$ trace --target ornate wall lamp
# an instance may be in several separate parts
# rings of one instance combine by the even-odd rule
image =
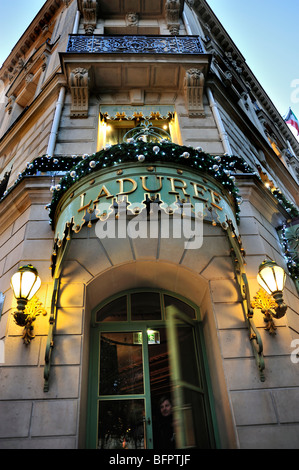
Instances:
[[[252,308],[257,308],[261,310],[265,317],[264,319],[267,325],[266,328],[270,334],[276,334],[276,327],[273,318],[279,319],[285,315],[288,308],[283,299],[283,293],[286,277],[284,270],[273,261],[265,260],[260,266],[257,278],[258,282],[262,288],[257,293],[252,304]]]
[[[18,326],[24,327],[23,340],[27,346],[34,337],[32,333],[33,329],[33,323],[38,315],[41,314],[45,315],[47,313],[42,304],[35,295],[41,285],[41,281],[37,271],[32,265],[27,265],[19,268],[17,272],[11,277],[11,286],[13,290],[15,298],[17,299],[17,310],[13,315],[15,321]]]

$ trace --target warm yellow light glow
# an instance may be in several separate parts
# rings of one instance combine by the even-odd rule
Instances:
[[[21,284],[21,273],[18,272],[14,274],[11,279],[11,286],[13,290],[14,294],[16,298],[20,298]]]
[[[169,131],[171,138],[172,142],[173,142],[179,145],[183,145],[183,142],[180,130],[177,113],[175,113],[174,118],[174,119],[169,122]]]
[[[30,265],[19,268],[18,272],[13,275],[11,279],[11,286],[13,290],[14,294],[17,299],[31,300],[40,287],[41,285],[41,281],[38,275],[37,270]]]
[[[264,261],[260,266],[258,275],[257,279],[261,287],[265,289],[267,293],[271,295],[275,292],[279,292],[283,291],[286,277],[284,270],[273,261]]]
[[[97,151],[101,150],[106,144],[106,131],[107,126],[105,121],[101,121],[101,117],[99,115],[98,128],[97,149]]]

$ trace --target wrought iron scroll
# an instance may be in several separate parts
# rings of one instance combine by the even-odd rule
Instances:
[[[265,377],[264,373],[265,365],[263,353],[263,345],[261,337],[255,325],[253,318],[254,313],[251,306],[250,293],[248,281],[244,266],[245,264],[244,259],[245,253],[242,247],[241,238],[235,233],[235,229],[231,221],[228,221],[227,233],[231,247],[231,253],[235,271],[236,279],[239,286],[242,299],[243,310],[249,333],[249,337],[256,363],[258,367],[261,382],[265,382]]]
[[[136,142],[140,141],[147,142],[162,142],[164,141],[171,142],[171,137],[165,130],[160,128],[154,127],[152,123],[146,120],[141,122],[140,126],[131,129],[127,132],[123,138],[123,142],[129,142],[131,141]]]
[[[49,392],[49,382],[51,363],[51,359],[52,353],[54,346],[54,336],[56,324],[57,314],[57,306],[59,294],[60,280],[61,273],[63,262],[69,247],[71,239],[71,232],[70,225],[67,229],[68,232],[63,242],[63,246],[61,246],[57,254],[57,259],[55,264],[55,268],[53,276],[54,281],[52,297],[48,336],[46,346],[45,358],[44,375],[44,392]]]
[[[128,35],[124,36],[117,36],[95,35],[91,36],[85,35],[70,35],[67,47],[67,53],[99,53],[103,54],[118,53],[143,54],[205,54],[202,45],[198,36],[132,36]]]

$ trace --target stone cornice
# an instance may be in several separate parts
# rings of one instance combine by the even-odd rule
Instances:
[[[0,221],[1,231],[3,231],[27,209],[32,205],[35,204],[45,205],[49,203],[51,199],[51,194],[49,190],[51,183],[51,177],[47,176],[41,176],[26,177],[15,186],[6,198],[3,199],[0,204]]]
[[[53,78],[44,85],[42,90],[37,97],[31,104],[27,109],[25,109],[19,117],[0,139],[0,155],[4,150],[5,146],[11,142],[11,136],[17,134],[22,128],[26,123],[31,116],[40,109],[44,108],[45,99],[52,94],[58,94],[59,90],[61,86],[66,86],[66,82],[64,76],[61,74],[57,74],[52,77]]]
[[[290,142],[295,152],[299,155],[299,143],[290,130],[284,120],[267,94],[247,64],[245,59],[229,35],[205,0],[194,0],[188,3],[193,3],[192,7],[203,23],[208,25],[215,39],[219,42],[220,46],[224,52],[230,52],[235,61],[239,61],[242,65],[244,77],[249,84],[252,91],[260,102],[271,118],[277,125],[284,138]]]
[[[227,91],[216,77],[213,79],[208,80],[208,84],[215,94],[220,103],[229,113],[229,114],[234,116],[236,121],[242,130],[244,127],[251,137],[253,142],[255,142],[263,151],[267,157],[267,161],[273,172],[293,197],[297,205],[299,205],[298,183],[285,167],[281,160],[277,156],[269,144],[269,143],[259,131],[246,114],[236,105],[234,100],[227,100]]]
[[[70,3],[65,0],[47,0],[45,3],[21,37],[14,47],[9,55],[0,68],[0,79],[5,81],[13,69],[17,66],[21,58],[22,60],[29,49],[30,49],[38,37],[43,33],[44,29],[49,25],[57,11],[64,5]]]
[[[235,176],[240,195],[243,199],[243,201],[248,200],[255,208],[261,212],[271,225],[278,227],[284,224],[291,217],[288,213],[271,192],[264,185],[256,175],[240,174]],[[242,210],[241,215],[242,217]]]

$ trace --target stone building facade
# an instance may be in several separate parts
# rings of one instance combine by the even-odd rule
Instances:
[[[299,201],[298,190],[299,144],[205,0],[131,0],[47,0],[0,69],[0,289],[1,293],[0,348],[0,448],[157,448],[158,400],[171,392],[177,420],[176,439],[178,448],[299,448],[299,369],[297,353],[299,344],[298,261]],[[33,323],[27,345],[22,340],[24,328],[16,324],[13,314],[17,305],[9,281],[20,266],[31,264],[38,270],[42,286],[36,294],[43,307]],[[287,275],[283,296],[288,308],[285,315],[269,324],[254,298],[259,290],[257,274],[263,260],[271,260],[283,267]]]

